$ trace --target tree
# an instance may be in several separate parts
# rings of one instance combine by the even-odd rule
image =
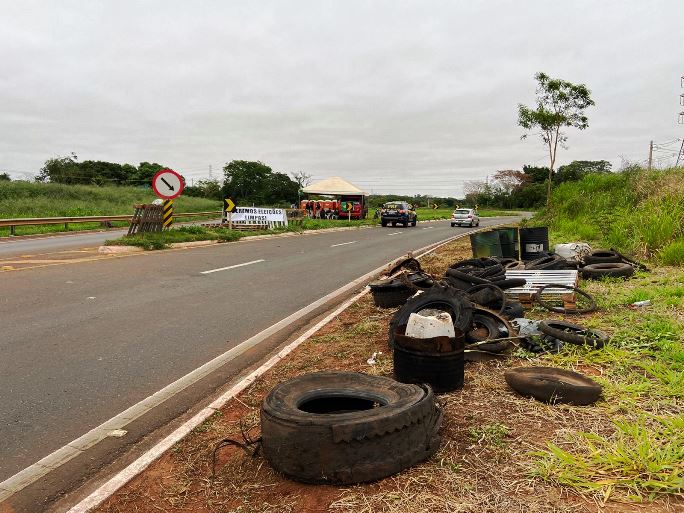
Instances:
[[[538,84],[536,92],[536,108],[531,108],[521,104],[518,105],[518,125],[527,130],[538,129],[540,138],[548,149],[550,162],[547,186],[546,205],[550,204],[551,185],[558,146],[564,147],[568,137],[561,129],[567,127],[582,130],[588,128],[588,119],[584,111],[595,104],[590,95],[590,91],[584,84],[576,84],[560,79],[553,79],[544,73],[538,73],[534,76]]]
[[[211,199],[220,200],[222,199],[220,182],[216,179],[209,179],[205,180],[199,180],[195,185],[191,186],[187,185],[184,189],[183,194],[188,196],[201,197]]]
[[[0,173],[0,181],[11,181],[11,178],[9,174],[7,173]]]
[[[47,160],[37,176],[35,181],[47,182],[51,182],[67,184],[90,183],[89,181],[83,182],[84,177],[80,175],[78,167],[78,158],[73,151],[70,155],[62,157],[55,157]]]
[[[530,183],[537,183],[544,184],[548,178],[549,174],[549,168],[544,166],[537,166],[523,165],[523,173],[528,176],[527,181]]]
[[[493,180],[497,188],[509,196],[514,191],[526,185],[530,180],[529,176],[522,171],[514,170],[499,170],[493,175]]]
[[[292,176],[294,180],[298,185],[300,189],[302,189],[310,184],[311,182],[312,175],[306,173],[302,171],[297,172],[292,172]]]
[[[223,195],[231,197],[237,202],[260,204],[264,206],[286,203],[290,204],[297,200],[299,185],[286,174],[275,172],[268,166],[260,162],[235,160],[223,167],[225,178],[222,190]]]
[[[611,172],[612,165],[609,161],[603,160],[597,161],[573,161],[569,164],[559,167],[557,172],[554,177],[554,181],[557,183],[580,180],[584,176],[591,173],[597,174],[601,173],[603,174]]]

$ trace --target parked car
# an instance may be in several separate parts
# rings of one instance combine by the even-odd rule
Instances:
[[[406,228],[409,224],[412,226],[416,226],[417,220],[417,214],[413,206],[405,202],[390,202],[384,204],[381,209],[381,225],[384,227],[391,223],[393,227],[400,223]]]
[[[450,222],[451,222],[451,227],[458,226],[479,226],[480,219],[476,209],[456,209],[452,214]]]

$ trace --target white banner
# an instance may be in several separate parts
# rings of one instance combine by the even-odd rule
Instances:
[[[288,223],[285,209],[252,207],[236,207],[231,216],[231,220],[235,223],[256,224],[282,224],[286,226]]]

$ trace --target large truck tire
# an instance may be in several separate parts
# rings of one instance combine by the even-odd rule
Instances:
[[[441,440],[438,433],[443,417],[430,387],[399,383],[389,378],[358,373],[336,372],[321,372],[303,375],[277,385],[263,401],[261,412],[261,432],[264,456],[275,469],[291,479],[307,483],[323,483],[343,485],[377,480],[399,472],[430,457],[438,450]]]

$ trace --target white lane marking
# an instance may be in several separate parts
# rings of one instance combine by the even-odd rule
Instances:
[[[432,229],[435,227],[433,226],[430,226],[426,227],[421,228],[423,229]]]
[[[348,242],[336,244],[331,245],[330,247],[334,247],[346,245],[357,243],[359,241],[350,241],[352,242]]]
[[[204,271],[203,271],[199,274],[210,274],[216,272],[232,269],[266,261],[263,259],[258,259],[260,260],[256,260],[239,264],[234,265],[215,269]]]
[[[394,233],[389,233],[388,236],[391,236],[403,233],[401,232],[392,232]]]

